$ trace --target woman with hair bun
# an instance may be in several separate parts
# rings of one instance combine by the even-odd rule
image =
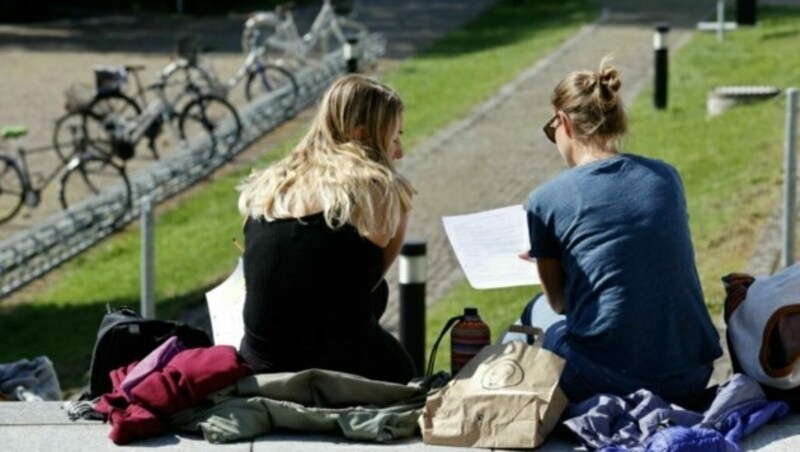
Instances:
[[[403,346],[379,325],[378,320],[386,307],[388,288],[383,276],[398,254],[403,241],[414,191],[410,183],[395,170],[393,161],[402,157],[403,102],[394,90],[370,78],[359,75],[350,75],[337,80],[326,92],[309,131],[289,155],[266,169],[252,174],[240,186],[239,210],[244,217],[245,252],[243,257],[246,292],[244,311],[245,333],[239,351],[256,372],[281,372],[320,368],[357,374],[368,378],[406,384],[415,374],[414,364]]]
[[[544,296],[533,299],[533,322],[555,321],[546,331],[544,346],[567,360],[560,382],[569,399],[575,403],[602,392],[624,396],[643,387],[674,403],[689,403],[704,391],[713,369],[713,361],[722,354],[717,333],[706,308],[696,268],[683,186],[676,168],[660,160],[621,152],[618,147],[628,125],[620,96],[621,80],[606,56],[597,71],[573,71],[557,84],[550,98],[555,112],[544,128],[545,135],[554,144],[569,168],[531,193],[526,206],[531,249],[522,256],[536,258]]]

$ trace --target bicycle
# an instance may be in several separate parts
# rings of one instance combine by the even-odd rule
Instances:
[[[74,84],[67,89],[65,107],[67,113],[56,121],[52,137],[53,145],[58,156],[62,161],[66,161],[68,155],[60,149],[62,145],[69,147],[71,143],[71,126],[77,126],[83,127],[85,122],[85,111],[91,104],[99,99],[105,99],[104,110],[112,110],[115,115],[133,118],[141,114],[142,109],[137,101],[123,93],[123,89],[127,82],[127,73],[142,70],[145,66],[109,66],[99,65],[94,67],[95,81],[95,90],[84,84]],[[136,77],[137,93],[144,93],[140,80]],[[152,149],[155,145],[154,141],[157,135],[153,134],[150,139]]]
[[[131,187],[124,167],[96,152],[90,145],[79,126],[70,127],[73,134],[72,144],[68,153],[66,144],[62,143],[62,150],[66,155],[66,159],[59,159],[57,167],[47,174],[33,173],[28,165],[28,155],[56,150],[51,146],[26,149],[20,146],[16,150],[16,158],[12,156],[10,150],[0,146],[0,224],[7,222],[19,212],[23,204],[32,210],[40,204],[42,191],[60,174],[59,200],[63,209],[67,209],[83,201],[90,196],[100,194],[104,189],[122,187],[110,204],[114,209],[111,214],[111,227],[118,227],[122,218],[130,207],[132,199]],[[4,140],[19,139],[27,134],[26,127],[4,127],[0,132],[0,137]]]
[[[275,12],[258,12],[251,15],[246,24],[242,39],[242,45],[245,51],[249,51],[252,45],[257,45],[264,48],[268,59],[289,67],[306,65],[322,58],[334,49],[368,41],[370,34],[365,25],[338,13],[331,0],[323,0],[323,4],[308,31],[301,35],[294,19],[291,3],[279,5],[275,8]],[[259,33],[258,40],[254,41],[251,34],[257,31]]]
[[[237,145],[242,133],[242,123],[235,108],[224,98],[205,92],[191,81],[176,95],[170,99],[165,90],[165,84],[162,79],[143,89],[138,73],[143,67],[128,67],[136,80],[137,90],[136,96],[145,106],[141,113],[133,115],[133,110],[119,107],[136,101],[119,91],[111,91],[97,95],[88,106],[80,111],[82,126],[88,140],[105,155],[118,157],[124,161],[133,157],[136,146],[142,138],[147,137],[149,147],[155,158],[160,158],[155,137],[159,136],[166,124],[183,147],[193,147],[188,139],[208,135],[208,142],[198,143],[205,146],[206,152],[201,155],[207,159],[215,155],[219,142],[226,146],[225,153]],[[152,91],[157,98],[149,103],[145,96],[146,91]],[[177,127],[172,123],[177,117]],[[180,104],[180,113],[176,110]]]
[[[266,63],[264,59],[264,48],[256,44],[260,38],[260,33],[257,29],[250,38],[253,42],[242,64],[231,78],[226,80],[221,79],[210,64],[200,60],[201,49],[198,38],[192,34],[178,38],[177,49],[178,58],[162,70],[161,77],[167,87],[181,86],[191,82],[202,87],[204,91],[227,97],[229,91],[244,81],[244,92],[246,100],[250,102],[262,95],[279,92],[286,86],[285,91],[279,98],[281,105],[289,111],[294,107],[299,91],[299,87],[293,74],[282,67]]]

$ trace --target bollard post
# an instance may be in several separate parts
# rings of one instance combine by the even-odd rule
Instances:
[[[654,35],[653,43],[654,49],[654,91],[653,98],[655,109],[664,109],[667,107],[668,85],[668,47],[666,43],[666,38],[670,27],[668,23],[664,22],[660,22],[655,25],[656,31]]]
[[[348,73],[358,73],[358,62],[359,56],[358,38],[351,37],[348,38],[343,48],[343,53],[346,64],[346,69]]]
[[[797,165],[796,158],[796,130],[797,88],[788,88],[786,94],[787,98],[786,115],[785,153],[784,176],[784,198],[783,221],[783,267],[790,267],[794,262],[794,236],[796,217],[795,211],[796,201],[796,169]]]
[[[737,0],[737,23],[740,25],[748,25],[752,26],[756,24],[757,12],[756,4],[756,0]]]
[[[423,375],[425,370],[425,313],[426,305],[425,301],[426,279],[426,242],[421,240],[407,240],[401,248],[399,273],[400,301],[399,331],[400,341],[409,353],[415,365],[417,372],[417,376]]]
[[[140,310],[143,318],[155,319],[154,293],[154,216],[152,203],[148,195],[142,198],[140,215],[141,235],[141,279],[140,290],[141,306]]]

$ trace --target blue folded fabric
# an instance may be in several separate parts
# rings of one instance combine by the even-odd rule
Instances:
[[[595,396],[581,403],[570,405],[567,409],[564,424],[579,437],[588,448],[619,451],[700,450],[736,451],[741,440],[756,431],[766,423],[783,418],[789,413],[789,406],[784,402],[770,402],[757,382],[744,374],[735,374],[718,389],[714,400],[704,413],[693,412],[668,403],[653,393],[643,389],[623,397],[604,394]],[[696,450],[691,448],[700,444]]]

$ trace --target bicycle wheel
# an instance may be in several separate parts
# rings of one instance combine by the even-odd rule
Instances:
[[[102,117],[112,115],[129,120],[133,119],[140,115],[142,110],[135,100],[120,92],[113,91],[96,95],[87,108],[90,111]]]
[[[115,130],[122,129],[137,120],[141,113],[141,108],[133,99],[119,92],[110,92],[97,95],[84,112],[84,121],[83,128],[85,143],[89,150],[93,150],[95,154],[101,155],[109,158],[115,155],[125,160],[134,156],[134,148],[124,143],[114,142],[113,134]]]
[[[185,104],[186,96],[182,95],[193,87],[193,89],[202,93],[220,95],[221,93],[215,78],[205,69],[197,65],[190,64],[186,62],[174,63],[165,69],[161,76],[164,86],[163,88],[165,97],[171,104],[180,103]],[[174,105],[175,110],[180,111],[185,105]]]
[[[292,73],[281,67],[269,64],[262,67],[261,70],[256,70],[249,73],[245,86],[245,95],[248,102],[259,96],[273,92],[282,88],[288,85],[290,86],[278,100],[282,106],[288,109],[292,109],[295,105],[299,92],[299,87],[295,78]]]
[[[100,116],[88,111],[83,113],[83,125],[76,142],[77,150],[81,153],[87,152],[93,155],[102,157],[106,159],[110,159],[115,155],[116,147],[112,132],[113,128],[116,127],[117,122],[110,118],[105,120]]]
[[[60,201],[63,208],[67,209],[91,197],[96,196],[103,192],[113,193],[98,209],[98,213],[112,226],[117,227],[121,226],[121,219],[131,207],[132,201],[132,190],[124,166],[118,164],[111,160],[87,154],[83,154],[74,158],[79,159],[76,164],[68,166],[68,171],[62,176],[60,190]]]
[[[14,159],[0,154],[0,224],[4,223],[14,217],[21,207],[23,203],[27,187],[22,172]]]
[[[222,152],[227,153],[240,141],[242,133],[242,125],[236,109],[225,99],[212,95],[201,95],[189,103],[180,114],[179,121],[180,138],[186,141],[200,139],[210,132],[213,138],[209,149],[208,157],[213,156],[219,146]]]
[[[77,111],[68,113],[57,120],[55,124],[52,137],[54,149],[60,160],[65,163],[74,155],[76,144],[80,142],[80,139],[84,137],[85,124],[85,113]]]

